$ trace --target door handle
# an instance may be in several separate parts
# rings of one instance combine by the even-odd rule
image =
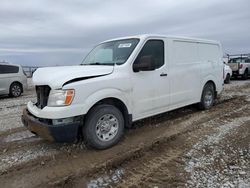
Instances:
[[[160,76],[167,76],[169,74],[165,73],[161,73]]]

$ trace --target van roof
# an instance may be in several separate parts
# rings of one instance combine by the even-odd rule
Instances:
[[[213,43],[220,44],[220,42],[215,40],[211,40],[196,38],[189,37],[177,36],[166,35],[152,34],[140,34],[142,35],[137,35],[131,36],[121,37],[108,40],[107,40],[101,43],[112,41],[115,40],[129,39],[133,38],[137,38],[143,40],[147,39],[148,38],[166,38],[180,40],[194,41],[198,42]]]

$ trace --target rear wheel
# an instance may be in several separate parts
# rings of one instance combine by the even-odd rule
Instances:
[[[83,135],[87,146],[97,149],[105,149],[110,147],[118,143],[122,136],[124,131],[124,119],[122,114],[119,109],[118,110],[115,106],[109,105],[99,105],[90,110],[86,118],[85,124],[83,128]]]
[[[9,95],[12,97],[19,97],[21,95],[22,91],[22,86],[18,83],[12,83],[10,87]]]
[[[205,110],[209,109],[213,106],[214,102],[215,94],[215,89],[213,84],[209,82],[210,83],[208,83],[204,86],[202,94],[200,104],[199,102],[198,106],[200,109]]]
[[[248,78],[248,70],[247,68],[242,76],[242,79],[245,80]]]
[[[224,83],[229,84],[230,82],[230,74],[227,74],[226,77],[225,81],[224,82]]]

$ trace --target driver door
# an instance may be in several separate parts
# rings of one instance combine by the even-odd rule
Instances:
[[[151,39],[146,42],[140,52],[133,64],[132,82],[133,84],[133,114],[134,120],[143,118],[152,115],[165,111],[168,107],[170,98],[170,89],[169,80],[167,76],[167,66],[165,58],[165,41],[161,40],[153,40]]]

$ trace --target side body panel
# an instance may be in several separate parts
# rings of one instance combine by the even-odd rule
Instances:
[[[224,68],[221,45],[216,43],[204,43],[200,42],[198,45],[199,57],[201,62],[201,92],[202,90],[204,85],[209,81],[213,81],[215,85],[215,87],[217,94],[220,94],[223,89],[223,85],[224,81],[223,76]]]
[[[134,86],[138,91],[140,88],[142,97],[141,99],[134,98],[133,100],[140,100],[142,104],[134,106],[133,120],[137,120],[154,115],[179,108],[188,105],[200,102],[203,88],[208,81],[212,81],[215,85],[217,94],[221,92],[223,88],[223,64],[221,47],[219,43],[207,43],[199,41],[172,39],[166,39],[165,56],[167,65],[164,71],[168,74],[166,83],[159,82],[159,79],[151,77],[145,79],[145,73],[143,72],[137,75],[137,81],[139,84]],[[165,95],[169,97],[167,104],[164,100],[159,100],[162,104],[160,105],[155,102],[157,97],[154,93],[156,90],[155,85],[162,88],[167,86],[169,88],[165,91]],[[158,97],[161,99],[162,92]],[[168,105],[160,106],[165,103]],[[137,113],[141,111],[145,113]]]
[[[199,102],[200,98],[201,78],[201,63],[199,59],[197,43],[193,41],[177,40],[171,40],[171,47],[169,50],[169,55],[171,59],[170,63],[170,74],[169,74],[171,82],[171,105],[172,107]]]

